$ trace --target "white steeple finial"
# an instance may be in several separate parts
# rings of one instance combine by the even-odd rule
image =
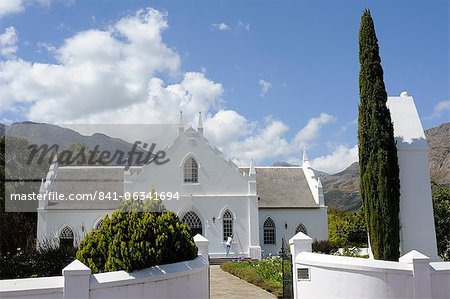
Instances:
[[[179,131],[179,135],[184,132],[184,123],[182,113],[182,111],[180,111],[179,118],[178,127]]]
[[[308,161],[307,152],[306,151],[306,147],[303,147],[303,156],[302,160],[303,162]]]
[[[255,175],[256,173],[253,161],[253,160],[252,158],[250,162],[249,175]]]
[[[303,154],[302,163],[303,165],[302,166],[310,167],[308,166],[310,166],[306,150],[306,147],[303,147]]]
[[[201,112],[199,112],[198,123],[197,129],[200,134],[203,135],[203,122]]]

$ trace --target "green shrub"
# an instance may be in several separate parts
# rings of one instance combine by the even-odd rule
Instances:
[[[339,247],[334,243],[330,241],[326,240],[319,241],[315,240],[312,244],[312,251],[315,252],[326,254],[333,254],[338,251],[338,249]]]
[[[102,226],[97,230],[91,231],[81,243],[76,257],[92,269],[93,273],[123,270],[130,272],[158,265],[172,263],[194,259],[197,255],[197,248],[190,234],[190,228],[179,220],[175,213],[171,212],[158,213],[154,212],[131,212],[115,211],[110,217],[105,216]]]
[[[53,276],[61,275],[62,269],[72,262],[75,258],[76,252],[76,248],[72,247],[58,247],[50,242],[43,242],[37,251],[35,247],[20,249],[14,252],[8,252],[5,254],[0,256],[0,279],[10,279]]]
[[[282,296],[282,275],[281,258],[277,257],[267,258],[256,261],[225,262],[221,265],[221,269],[246,281],[270,292],[276,296]]]

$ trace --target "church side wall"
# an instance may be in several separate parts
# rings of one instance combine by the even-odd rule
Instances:
[[[320,207],[320,208],[308,209],[295,208],[287,209],[280,209],[260,208],[259,211],[260,242],[264,257],[270,255],[278,255],[282,245],[282,239],[284,238],[287,245],[288,240],[295,235],[295,231],[298,225],[301,223],[306,227],[308,234],[313,240],[328,240],[327,207]],[[272,245],[264,244],[264,223],[269,216],[275,222],[276,230],[276,244]]]
[[[57,240],[58,243],[59,233],[62,228],[67,225],[72,229],[74,233],[75,245],[78,246],[79,242],[85,237],[87,233],[93,229],[98,220],[107,214],[111,214],[113,211],[101,210],[72,210],[68,211],[66,210],[62,211],[58,210],[45,210],[38,213],[38,241],[41,242],[45,240]]]

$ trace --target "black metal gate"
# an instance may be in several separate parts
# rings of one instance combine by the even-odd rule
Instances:
[[[282,247],[280,252],[280,256],[282,261],[282,268],[283,290],[283,294],[282,298],[285,299],[292,299],[293,297],[293,286],[292,263],[292,256],[289,250],[289,246],[285,243],[285,239],[283,237],[282,242]]]

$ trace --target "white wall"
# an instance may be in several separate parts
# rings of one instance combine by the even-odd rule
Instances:
[[[437,253],[437,248],[433,213],[428,158],[428,146],[418,113],[413,98],[407,95],[407,93],[402,93],[401,97],[389,97],[387,103],[390,112],[394,127],[394,135],[396,143],[399,167],[400,191],[400,211],[399,215],[400,225],[400,250],[402,255],[412,250],[416,250],[428,256],[433,260],[438,261],[440,260]]]
[[[359,258],[336,256],[312,253],[310,245],[313,240],[305,235],[299,233],[290,240],[291,250],[293,254],[294,298],[418,298],[429,298],[438,299],[450,298],[450,262],[442,262],[430,263],[430,258],[416,251],[412,251],[402,257],[396,262]],[[296,278],[298,269],[309,269],[309,279],[301,280]]]
[[[68,210],[64,211],[52,210],[44,210],[38,209],[38,221],[37,238],[39,242],[46,240],[54,240],[59,243],[59,233],[61,229],[67,225],[74,231],[75,236],[74,245],[78,246],[79,242],[85,237],[87,233],[93,229],[99,219],[104,217],[107,213],[109,215],[114,211],[98,210]]]
[[[263,251],[263,255],[266,256],[270,254],[274,255],[278,255],[282,245],[282,238],[284,237],[286,244],[295,235],[295,231],[299,223],[303,223],[307,230],[310,237],[314,240],[328,240],[327,207],[319,207],[321,208],[307,209],[273,209],[267,208],[259,209],[260,244]],[[264,223],[268,217],[271,217],[275,224],[276,228],[276,245],[264,244],[263,229]],[[287,228],[285,228],[285,224],[287,224]]]
[[[208,240],[198,234],[193,238],[199,250],[199,256],[193,260],[153,267],[130,273],[123,271],[116,271],[91,275],[91,270],[77,259],[62,270],[64,276],[8,280],[0,280],[0,298],[31,299],[68,299],[137,298],[209,298],[209,277]]]

